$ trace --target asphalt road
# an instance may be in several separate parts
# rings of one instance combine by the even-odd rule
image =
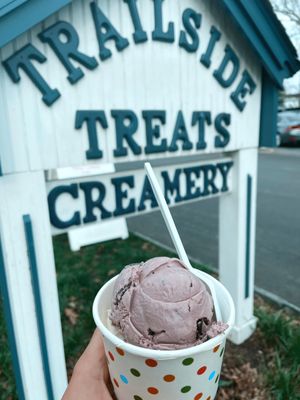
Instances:
[[[256,247],[256,262],[255,285],[259,291],[281,302],[288,302],[300,310],[300,149],[281,148],[274,150],[262,150],[259,156],[258,179],[257,216]],[[214,268],[218,268],[218,199],[214,199],[175,207],[171,211],[187,252],[191,258]],[[172,244],[159,211],[128,219],[129,229],[168,247],[173,248]]]

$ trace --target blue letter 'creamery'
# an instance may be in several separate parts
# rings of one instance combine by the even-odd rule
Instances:
[[[91,180],[87,178],[80,183],[73,181],[53,186],[48,195],[48,199],[51,223],[55,228],[64,229],[74,226],[126,215],[148,211],[158,206],[154,195],[147,177],[143,174],[135,175],[127,172],[111,178],[107,176]],[[220,161],[222,162],[196,163],[191,166],[186,166],[182,168],[167,169],[161,168],[160,177],[166,200],[169,204],[174,205],[184,202],[219,195],[229,191],[229,176],[233,163],[232,161]],[[60,216],[59,205],[60,201],[68,201],[67,218]],[[64,209],[61,214],[66,214]]]

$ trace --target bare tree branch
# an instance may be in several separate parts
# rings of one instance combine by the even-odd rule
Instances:
[[[275,13],[276,12],[288,17],[291,21],[298,25],[300,30],[300,4],[299,0],[273,0],[272,2]]]

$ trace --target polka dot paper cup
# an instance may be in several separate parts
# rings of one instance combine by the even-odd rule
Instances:
[[[235,313],[232,298],[224,286],[219,281],[207,275],[214,284],[223,320],[229,326],[224,333],[202,344],[189,348],[177,350],[155,350],[142,348],[125,342],[110,331],[107,326],[107,310],[111,308],[111,301],[114,284],[116,277],[112,279],[101,288],[96,297],[93,306],[93,317],[104,338],[104,342],[111,380],[112,380],[117,400],[213,400],[216,395],[224,353],[226,339],[234,323]],[[195,274],[201,278],[203,272],[195,270]]]

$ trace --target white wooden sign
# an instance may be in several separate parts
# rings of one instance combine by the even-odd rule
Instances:
[[[254,332],[256,321],[253,314],[253,297],[257,153],[259,133],[261,87],[261,65],[248,43],[216,1],[175,0],[102,0],[94,1],[74,0],[71,4],[1,49],[0,88],[0,158],[2,175],[0,179],[0,264],[8,299],[8,313],[11,323],[21,397],[27,400],[60,399],[67,383],[51,235],[83,228],[93,233],[93,226],[155,209],[156,203],[143,170],[131,169],[131,162],[160,159],[160,166],[155,169],[170,206],[220,196],[220,277],[233,296],[237,310],[236,323],[230,339],[239,344]],[[114,172],[114,165],[123,164],[124,172]],[[163,161],[173,158],[171,164]]]
[[[142,31],[135,28],[129,5],[122,1],[102,1],[94,2],[78,0],[1,50],[0,57],[5,67],[0,69],[0,107],[3,113],[0,123],[0,130],[6,133],[0,137],[0,156],[4,173],[75,166],[91,163],[125,162],[195,154],[230,151],[258,146],[261,86],[261,68],[260,63],[234,26],[225,18],[217,2],[186,0],[175,3],[170,0],[160,1],[139,1],[137,5]],[[111,40],[101,35],[101,24],[109,24]],[[135,38],[138,32],[143,39]],[[24,56],[28,61],[24,68]],[[155,19],[155,12],[161,16]],[[70,45],[63,45],[69,39]]]

